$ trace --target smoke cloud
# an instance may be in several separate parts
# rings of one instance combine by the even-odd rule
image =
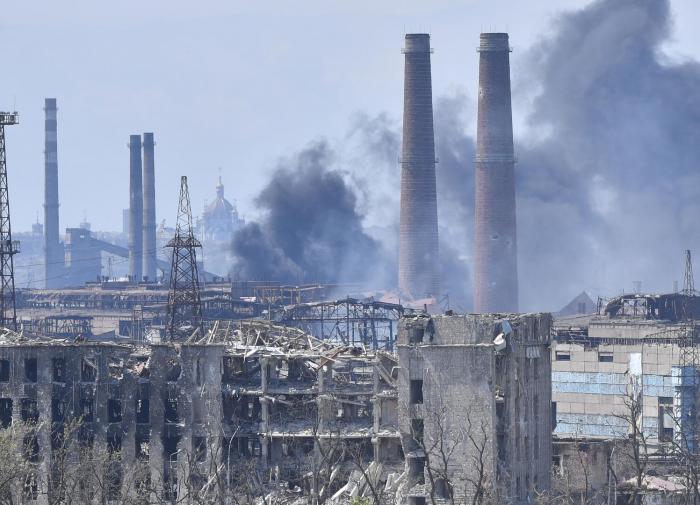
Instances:
[[[562,15],[555,22],[553,35],[529,51],[525,56],[523,81],[539,88],[527,118],[528,131],[517,144],[517,179],[521,298],[523,309],[556,308],[585,288],[594,295],[613,295],[632,287],[633,280],[643,281],[645,290],[671,291],[673,280],[682,278],[682,250],[688,248],[698,250],[700,231],[697,221],[700,184],[697,141],[700,136],[700,65],[696,62],[672,62],[663,54],[662,47],[672,32],[669,0],[600,0],[582,10]]]
[[[233,273],[241,279],[274,280],[289,283],[316,282],[343,282],[366,283],[374,273],[373,269],[383,264],[380,244],[365,232],[362,224],[363,216],[359,213],[356,192],[346,180],[346,175],[335,167],[334,152],[325,140],[313,143],[290,159],[280,161],[269,182],[256,199],[256,204],[263,214],[261,221],[247,224],[234,235],[233,250],[236,260]]]
[[[516,125],[518,239],[521,310],[557,310],[583,289],[594,295],[615,295],[639,279],[648,291],[670,291],[674,280],[682,279],[682,250],[700,250],[700,176],[697,144],[700,137],[700,65],[694,61],[672,61],[661,51],[672,30],[669,0],[598,0],[581,10],[562,14],[553,20],[550,36],[528,50],[513,53],[512,68]],[[238,260],[235,271],[241,278],[290,281],[363,282],[378,288],[394,288],[396,283],[399,194],[400,123],[386,115],[357,114],[344,138],[334,142],[318,141],[280,164],[256,202],[263,217],[237,233],[233,247]],[[441,286],[456,309],[472,310],[471,265],[473,245],[473,174],[474,140],[465,130],[476,109],[465,93],[435,98],[435,117],[440,235]]]

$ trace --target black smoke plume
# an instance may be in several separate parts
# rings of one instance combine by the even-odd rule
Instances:
[[[256,199],[256,203],[263,216],[260,222],[251,222],[236,232],[233,243],[233,252],[237,259],[234,268],[235,277],[250,280],[273,280],[287,283],[334,282],[366,283],[382,263],[380,244],[366,233],[362,225],[363,217],[358,210],[358,201],[355,191],[346,181],[344,174],[335,167],[334,154],[326,141],[320,141],[312,144],[290,159],[280,161],[269,182]]]
[[[669,0],[599,0],[579,11],[562,15],[556,20],[553,35],[530,50],[519,70],[523,71],[523,86],[535,84],[539,89],[527,118],[527,135],[520,135],[517,172],[521,294],[523,308],[557,308],[584,288],[595,294],[613,295],[631,287],[634,280],[643,281],[645,289],[670,292],[674,279],[682,278],[682,250],[688,248],[698,250],[700,235],[698,220],[700,189],[700,67],[696,61],[675,62],[663,55],[662,46],[671,35],[671,13]]]

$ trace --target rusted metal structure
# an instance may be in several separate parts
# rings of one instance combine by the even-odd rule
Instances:
[[[157,272],[156,220],[155,193],[154,150],[154,138],[153,133],[144,133],[143,136],[143,276],[152,282],[156,280]]]
[[[129,225],[129,274],[132,279],[137,282],[142,279],[143,271],[143,195],[141,143],[141,135],[131,135],[129,144],[130,154],[130,202]]]
[[[45,263],[44,267],[45,279],[44,284],[46,288],[57,288],[62,287],[62,278],[64,263],[64,254],[63,247],[60,242],[58,180],[57,147],[57,103],[55,98],[45,98],[45,146],[44,155],[45,159],[44,216],[44,253]]]
[[[415,298],[438,295],[439,290],[438,257],[438,233],[434,134],[433,121],[430,49],[430,36],[426,34],[406,34],[404,51],[405,59],[403,137],[401,160],[401,189],[399,263],[399,289],[405,295]]]
[[[320,339],[352,346],[361,345],[371,348],[392,351],[394,347],[397,325],[400,318],[412,311],[400,305],[370,300],[360,300],[348,297],[344,299],[311,303],[306,303],[287,306],[274,312],[274,318],[277,323],[298,328],[311,334]]]
[[[518,287],[514,166],[515,162],[513,142],[509,57],[510,51],[508,33],[482,33],[480,37],[477,136],[475,167],[475,312],[518,312]]]

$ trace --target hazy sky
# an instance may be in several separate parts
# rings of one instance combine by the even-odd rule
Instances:
[[[158,218],[173,223],[180,175],[189,175],[194,211],[200,213],[203,202],[212,198],[219,166],[222,170],[228,198],[236,200],[243,215],[254,213],[252,202],[278,157],[297,150],[321,135],[332,138],[343,135],[353,114],[359,111],[375,114],[386,110],[396,121],[401,118],[403,58],[400,51],[405,31],[429,31],[432,35],[434,96],[460,90],[473,98],[477,77],[477,47],[479,31],[507,30],[511,36],[514,82],[518,71],[518,53],[537,41],[558,11],[588,4],[587,0],[555,0],[387,1],[287,1],[273,2],[152,0],[109,2],[0,0],[0,53],[4,63],[0,87],[0,109],[18,109],[22,124],[7,129],[7,140],[10,192],[14,230],[27,230],[43,209],[43,98],[57,97],[61,228],[77,225],[85,212],[94,229],[113,230],[121,229],[121,211],[128,203],[128,135],[145,131],[155,132]],[[700,38],[695,29],[700,12],[697,0],[674,0],[675,40],[666,52],[673,58],[700,57]],[[517,136],[518,118],[524,114],[515,109]]]

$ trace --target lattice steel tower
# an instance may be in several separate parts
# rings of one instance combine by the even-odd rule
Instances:
[[[683,293],[686,294],[691,295],[695,293],[694,284],[694,279],[692,265],[692,259],[690,250],[685,250],[685,265],[684,282]]]
[[[18,112],[0,112],[0,327],[17,330],[16,319],[14,275],[13,266],[13,257],[19,250],[19,241],[12,241],[6,160],[5,143],[5,126],[18,124]]]
[[[192,223],[192,216],[186,176],[182,176],[176,229],[174,238],[166,246],[173,248],[170,277],[170,284],[167,309],[168,339],[173,340],[181,340],[187,338],[197,329],[202,333],[202,309],[199,286],[198,272],[196,260],[196,249],[201,247],[201,243],[195,238]]]

